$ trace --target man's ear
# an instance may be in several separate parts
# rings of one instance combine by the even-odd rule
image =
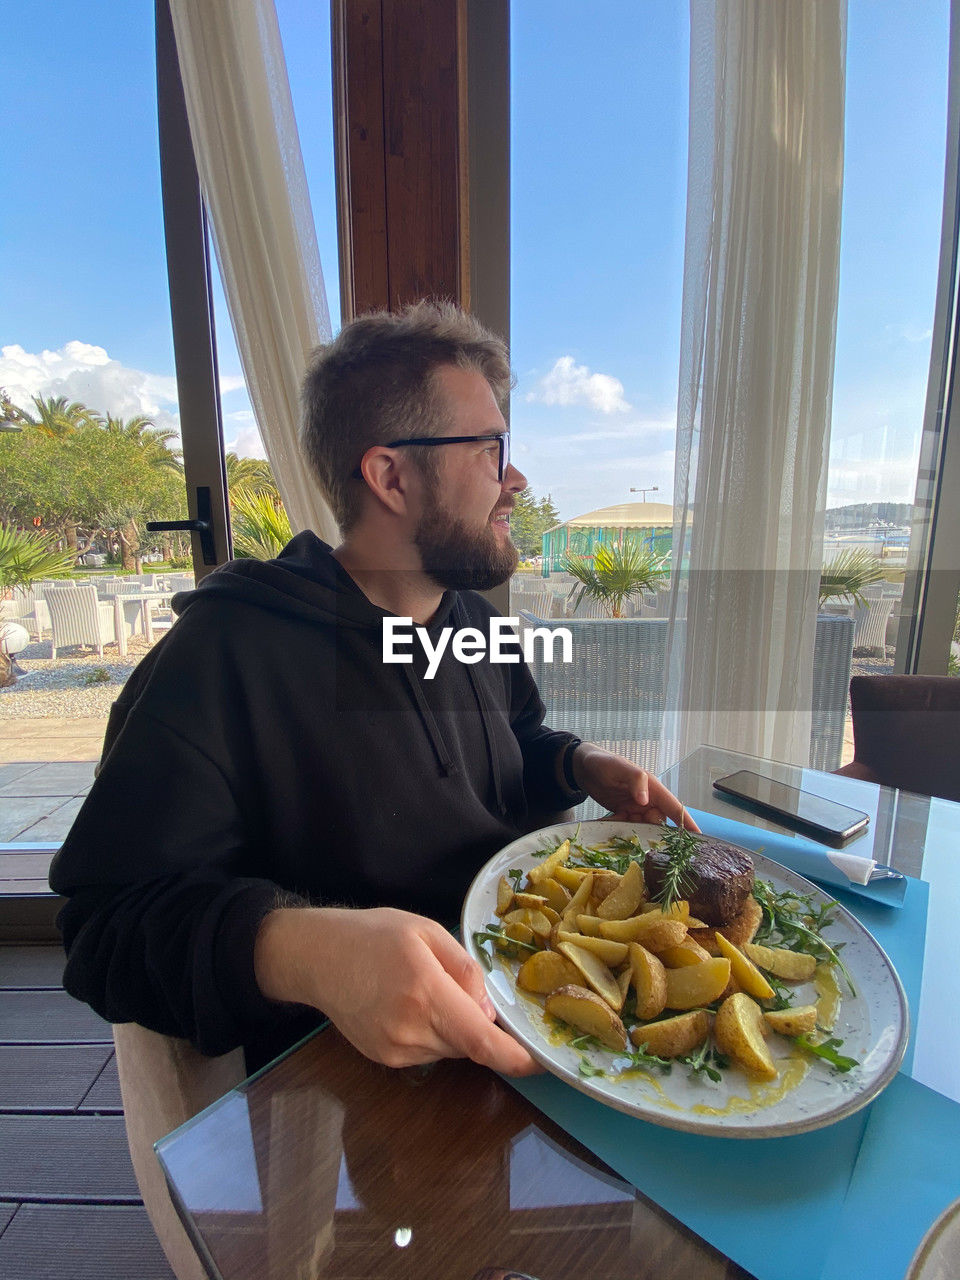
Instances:
[[[402,516],[407,514],[410,471],[405,461],[383,446],[372,446],[364,455],[360,464],[360,471],[367,486],[373,496],[393,514]]]

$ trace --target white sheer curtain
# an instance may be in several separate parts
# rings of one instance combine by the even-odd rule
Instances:
[[[327,540],[337,542],[336,523],[303,463],[298,450],[299,388],[309,350],[331,337],[327,300],[277,19],[273,0],[230,0],[229,4],[194,0],[171,0],[171,10],[194,150],[230,315],[257,424],[294,530],[310,527]]]
[[[674,564],[685,568],[674,573],[666,749],[680,754],[706,743],[802,764],[808,759],[813,659],[835,345],[843,153],[846,0],[691,0],[690,138],[675,488]]]

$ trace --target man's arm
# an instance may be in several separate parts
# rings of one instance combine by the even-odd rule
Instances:
[[[243,868],[250,836],[231,782],[205,754],[141,709],[132,714],[51,870],[51,885],[69,898],[60,920],[68,955],[64,986],[112,1022],[130,1021],[191,1040],[203,1053],[218,1054],[250,1041],[308,1007],[324,1012],[366,1056],[395,1065],[463,1055],[514,1075],[535,1069],[532,1058],[493,1024],[479,967],[440,925],[405,912],[284,906],[285,894],[269,880],[244,877]],[[166,782],[177,800],[157,812],[156,796]]]
[[[312,908],[278,910],[265,917],[257,935],[254,962],[259,989],[271,999],[311,1005],[322,1010],[364,1056],[397,1068],[451,1057],[466,1057],[506,1074],[525,1075],[539,1069],[526,1050],[494,1024],[494,1007],[486,994],[481,968],[442,926],[427,918],[388,908],[361,910]]]

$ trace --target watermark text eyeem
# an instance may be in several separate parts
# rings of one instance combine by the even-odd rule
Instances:
[[[418,641],[427,657],[426,680],[434,679],[442,657],[448,648],[457,661],[470,665],[481,662],[486,656],[492,664],[517,664],[522,660],[530,663],[537,655],[537,645],[542,646],[542,659],[549,664],[556,660],[566,663],[572,662],[572,636],[568,628],[535,627],[525,630],[520,637],[515,630],[519,624],[519,618],[490,617],[487,636],[477,627],[444,627],[440,632],[435,645],[426,627],[413,626],[413,617],[387,617],[383,619],[382,642],[382,661],[386,664],[409,664],[413,662],[414,640]],[[559,658],[555,659],[555,647],[560,646]]]

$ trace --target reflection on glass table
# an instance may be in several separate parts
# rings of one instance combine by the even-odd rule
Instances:
[[[908,875],[919,876],[924,852],[932,799],[831,773],[771,761],[707,745],[698,749],[663,774],[663,782],[690,807],[704,809],[746,824],[786,834],[795,834],[788,826],[759,814],[714,789],[713,782],[743,768],[829,800],[866,812],[870,820],[866,828],[843,845],[844,851],[870,857],[883,866],[892,866]]]
[[[269,1277],[407,1277],[469,1280],[487,1268],[518,1271],[545,1280],[638,1280],[696,1275],[701,1280],[736,1280],[747,1275],[639,1194],[493,1074],[466,1061],[448,1061],[420,1070],[394,1071],[371,1064],[328,1027],[158,1144],[159,1156],[181,1216],[211,1276],[232,1280]]]

